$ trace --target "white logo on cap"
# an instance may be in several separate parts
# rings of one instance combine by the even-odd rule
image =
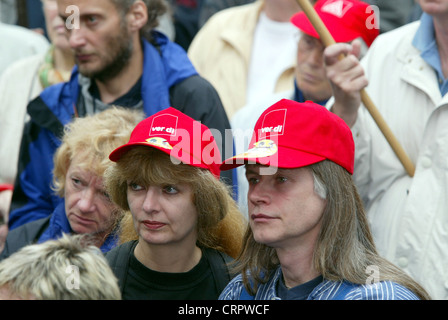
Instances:
[[[276,136],[280,136],[284,134],[287,109],[277,109],[279,110],[274,110],[267,113],[264,117],[260,131],[259,135],[265,135],[269,133],[270,137]],[[276,119],[273,122],[272,119]]]
[[[152,121],[149,132],[149,136],[157,134],[159,136],[167,135],[168,136],[175,136],[176,134],[177,127],[178,117],[170,114],[160,114],[162,115],[155,116]]]
[[[322,6],[321,11],[324,12],[331,14],[338,17],[338,18],[342,18],[346,13],[353,5],[352,3],[347,1],[341,0],[336,0],[338,1],[328,2]]]
[[[175,128],[169,127],[152,127],[151,130],[151,134],[155,133],[153,132],[162,133],[166,133],[171,135],[175,133]]]

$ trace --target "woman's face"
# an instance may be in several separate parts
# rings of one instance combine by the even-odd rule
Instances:
[[[42,0],[47,32],[50,40],[55,46],[56,48],[64,51],[67,50],[71,50],[69,44],[66,34],[66,28],[64,22],[58,13],[58,6],[56,0]]]
[[[109,198],[105,190],[103,183],[103,178],[91,172],[81,165],[84,159],[82,155],[77,155],[72,160],[66,175],[64,198],[65,196],[65,209],[68,220],[73,231],[80,234],[88,233],[97,235],[104,238],[111,232],[115,225],[115,221],[118,208]]]
[[[132,214],[135,228],[140,240],[144,241],[149,244],[158,245],[167,245],[174,244],[190,246],[196,243],[197,237],[197,232],[198,214],[195,206],[193,202],[193,192],[191,186],[186,184],[166,185],[157,185],[143,186],[132,181],[128,181],[127,194],[127,198],[130,210]]]

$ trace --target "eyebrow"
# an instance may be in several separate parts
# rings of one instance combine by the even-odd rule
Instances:
[[[254,170],[250,168],[253,168],[253,164],[251,167],[248,167],[246,164],[245,169],[245,173],[248,174],[257,174],[259,173]],[[260,165],[259,164],[255,164],[255,166],[260,167]]]
[[[269,168],[269,166],[267,166],[260,164],[251,164],[251,167],[245,166],[246,171],[246,175],[248,174],[252,174],[261,175],[259,171],[255,171],[254,169],[249,169],[252,168]],[[276,172],[288,170],[289,169],[276,168]]]

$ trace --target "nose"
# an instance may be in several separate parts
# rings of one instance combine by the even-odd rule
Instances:
[[[76,49],[82,47],[86,45],[86,38],[83,29],[79,27],[77,28],[74,27],[68,31],[68,38],[70,46],[72,49]]]
[[[317,67],[322,67],[324,66],[323,61],[323,48],[319,47],[315,47],[308,55],[308,62],[312,65],[316,66]]]
[[[96,191],[91,188],[86,188],[82,193],[81,197],[78,202],[78,206],[81,212],[91,212],[95,210],[95,192]]]
[[[154,187],[148,187],[143,204],[143,208],[141,209],[147,213],[155,213],[159,211],[160,209],[160,204],[159,199],[160,193],[158,189]]]
[[[248,194],[248,198],[249,202],[253,205],[256,205],[269,204],[271,199],[271,195],[272,191],[266,183],[262,180],[257,183],[257,184],[249,186]]]

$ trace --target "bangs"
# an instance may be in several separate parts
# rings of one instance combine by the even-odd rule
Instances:
[[[123,179],[127,181],[131,181],[138,184],[147,186],[150,185],[161,185],[185,183],[191,185],[196,181],[197,174],[201,169],[187,165],[182,163],[178,164],[173,163],[169,155],[157,149],[143,146],[137,146],[126,153],[120,160],[118,166],[120,169]]]

